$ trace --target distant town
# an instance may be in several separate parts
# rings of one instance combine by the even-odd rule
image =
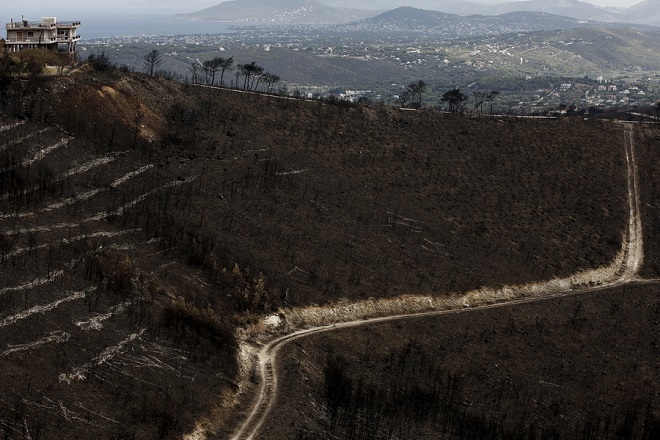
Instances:
[[[133,65],[147,49],[156,48],[166,57],[164,68],[172,70],[183,78],[187,76],[190,64],[220,54],[261,61],[280,76],[290,91],[296,89],[313,96],[335,94],[343,99],[395,102],[401,90],[411,81],[423,79],[429,86],[423,100],[424,106],[439,106],[439,96],[448,88],[458,87],[470,96],[478,90],[501,90],[497,106],[521,113],[561,112],[652,106],[659,100],[660,75],[643,65],[594,64],[569,49],[590,49],[594,44],[587,37],[563,40],[559,32],[506,35],[477,39],[444,40],[392,36],[385,38],[362,38],[335,31],[333,27],[303,26],[262,27],[236,27],[230,33],[194,35],[140,35],[93,39],[81,42],[82,54],[106,51],[119,64]],[[307,76],[295,67],[297,63],[318,63],[321,67],[333,63],[351,64],[352,74],[343,78],[326,76],[327,69],[319,67],[317,77]],[[382,72],[380,78],[374,78],[374,69]]]
[[[493,33],[508,30],[496,26],[485,36],[469,37],[472,29],[452,28],[461,38],[444,38],[436,29],[407,32],[395,23],[379,28],[367,22],[352,25],[328,26],[311,25],[249,26],[237,24],[226,33],[177,35],[132,35],[85,39],[78,33],[81,21],[59,21],[53,17],[44,17],[40,21],[12,20],[6,24],[5,47],[9,52],[41,47],[57,52],[78,53],[78,59],[85,59],[91,54],[106,53],[113,63],[131,70],[141,70],[144,53],[156,49],[165,58],[162,67],[171,77],[184,81],[191,80],[191,68],[219,55],[234,57],[238,63],[256,62],[280,78],[279,91],[286,93],[298,93],[313,97],[334,96],[344,100],[395,103],[410,83],[421,80],[427,85],[419,103],[425,107],[442,107],[441,95],[450,89],[460,89],[468,98],[492,91],[498,91],[497,108],[501,111],[529,114],[596,112],[607,109],[652,107],[657,104],[660,96],[660,55],[651,50],[660,38],[656,32],[643,33],[629,29],[574,29],[562,31]],[[479,105],[476,98],[465,100],[465,110]],[[224,86],[233,86],[229,79]]]

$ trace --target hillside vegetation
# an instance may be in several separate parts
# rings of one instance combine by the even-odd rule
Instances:
[[[3,89],[0,135],[0,328],[6,345],[0,348],[0,419],[8,436],[75,438],[130,438],[179,437],[212,412],[216,421],[226,417],[239,387],[235,329],[281,307],[415,293],[446,295],[479,287],[544,280],[608,264],[619,250],[627,225],[626,178],[622,128],[603,121],[468,118],[440,113],[300,100],[185,85],[135,74],[80,72],[69,77],[8,82]]]

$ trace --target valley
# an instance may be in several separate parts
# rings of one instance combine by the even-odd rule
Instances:
[[[114,63],[140,70],[144,54],[155,48],[163,54],[162,69],[183,80],[191,81],[191,65],[219,56],[234,57],[236,65],[253,61],[282,78],[276,87],[281,93],[290,94],[296,91],[318,97],[336,96],[353,100],[361,99],[393,105],[409,82],[423,80],[428,86],[423,98],[424,107],[439,107],[442,94],[455,86],[466,92],[471,99],[466,108],[473,109],[472,93],[495,90],[501,91],[494,105],[498,113],[541,114],[574,106],[584,111],[590,108],[598,110],[613,109],[646,108],[655,105],[660,87],[660,78],[657,73],[660,62],[656,49],[660,36],[656,31],[642,32],[629,29],[577,29],[561,31],[531,32],[474,37],[441,38],[422,34],[362,33],[353,28],[342,31],[332,28],[296,26],[292,27],[235,27],[232,32],[213,35],[130,36],[92,40],[83,44],[84,55],[106,53]],[[225,86],[235,87],[234,77],[225,78]]]

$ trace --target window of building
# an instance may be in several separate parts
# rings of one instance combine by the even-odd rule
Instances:
[[[34,36],[34,32],[32,31],[28,31],[27,33],[27,37],[29,38],[33,38]]]

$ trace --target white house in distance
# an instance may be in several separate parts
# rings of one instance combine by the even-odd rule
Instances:
[[[6,24],[7,35],[5,41],[5,48],[13,53],[24,49],[44,48],[53,51],[63,50],[72,53],[76,51],[76,44],[80,37],[77,33],[77,28],[82,24],[78,21],[66,22],[57,22],[56,17],[44,17],[38,22],[30,22],[24,18],[20,21],[15,21],[11,18],[11,22]]]

